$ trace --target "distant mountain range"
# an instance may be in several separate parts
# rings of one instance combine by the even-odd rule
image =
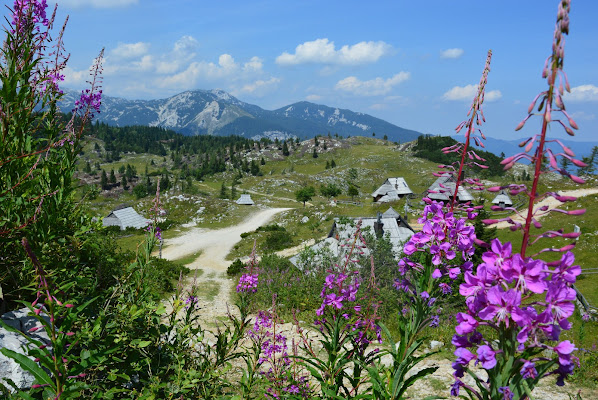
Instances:
[[[258,106],[243,102],[221,90],[195,90],[181,93],[166,99],[150,100],[127,100],[122,98],[103,96],[101,112],[97,117],[99,121],[112,125],[120,126],[133,125],[160,126],[187,135],[237,135],[254,138],[266,137],[284,139],[289,137],[310,138],[320,134],[337,133],[343,136],[371,136],[374,132],[379,139],[387,135],[389,140],[404,142],[416,139],[422,133],[402,128],[367,114],[305,102],[299,102],[271,111],[262,109]],[[65,94],[61,107],[64,111],[72,109],[79,93],[70,91]]]

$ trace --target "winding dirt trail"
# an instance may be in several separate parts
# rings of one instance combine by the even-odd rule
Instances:
[[[598,188],[594,187],[595,188],[586,188],[567,191],[559,191],[559,194],[565,196],[581,197],[598,193]],[[534,211],[544,206],[548,206],[549,209],[560,208],[564,203],[561,202],[552,197],[548,197],[535,204]],[[509,217],[515,222],[524,223],[527,216],[527,209],[520,212],[521,215],[514,214]],[[507,228],[511,226],[507,221],[501,221],[488,227],[495,227],[499,229]],[[540,215],[535,218],[538,219],[544,215]]]
[[[227,315],[228,307],[231,303],[229,293],[234,282],[226,276],[226,269],[232,262],[225,260],[226,255],[232,250],[233,246],[241,240],[241,233],[248,232],[268,223],[277,214],[288,210],[291,208],[268,208],[257,212],[238,225],[215,230],[200,228],[194,228],[175,238],[168,239],[162,253],[163,258],[174,260],[202,251],[201,255],[186,266],[192,270],[202,269],[202,273],[196,277],[195,282],[190,279],[185,288],[190,289],[193,282],[197,288],[202,312],[201,318],[207,322],[213,322],[219,317]]]

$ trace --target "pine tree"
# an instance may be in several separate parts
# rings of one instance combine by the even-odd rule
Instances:
[[[330,164],[328,160],[326,162],[325,169],[329,169],[330,168]]]
[[[262,157],[260,163],[261,165],[265,165],[266,163],[265,159]]]
[[[92,171],[91,166],[89,161],[88,160],[85,166],[84,171],[85,172],[89,174],[91,174]]]
[[[235,184],[235,182],[233,182],[231,186],[231,194],[230,198],[231,200],[235,200],[237,196],[237,190]]]
[[[290,153],[287,145],[286,141],[284,141],[283,144],[282,152],[283,156],[289,156]]]
[[[250,171],[253,176],[257,176],[258,175],[260,171],[258,163],[254,160],[252,160],[250,166]]]
[[[221,186],[220,193],[219,197],[222,199],[226,199],[228,197],[227,193],[227,189],[224,182],[223,182]]]
[[[330,168],[335,168],[336,166],[336,164],[333,158],[330,163]]]
[[[318,147],[319,145],[318,136],[315,136],[314,139],[314,143],[315,147]]]
[[[115,184],[116,182],[116,177],[114,171],[114,169],[111,169],[109,181],[111,184]]]
[[[127,184],[128,184],[127,180],[126,175],[122,175],[121,181],[121,185],[124,190],[128,190]]]
[[[104,191],[105,190],[108,189],[108,178],[106,173],[105,170],[102,170],[101,178],[100,181],[100,185]]]
[[[318,158],[318,154],[315,147],[314,147],[312,155],[313,158]]]

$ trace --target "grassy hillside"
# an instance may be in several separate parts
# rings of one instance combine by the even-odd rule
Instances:
[[[371,194],[389,177],[403,177],[418,198],[409,200],[412,212],[407,215],[410,221],[416,221],[421,207],[419,195],[435,180],[436,163],[414,156],[412,143],[397,145],[391,142],[374,138],[362,137],[343,138],[325,137],[299,142],[288,142],[289,156],[283,156],[283,143],[271,143],[238,151],[239,169],[228,163],[226,171],[203,177],[201,181],[182,177],[185,170],[194,167],[194,158],[184,156],[177,162],[173,156],[174,151],[165,145],[166,155],[123,153],[118,161],[106,162],[105,143],[97,138],[88,137],[79,164],[82,196],[91,185],[99,186],[100,174],[91,175],[83,172],[87,162],[108,172],[114,169],[118,183],[121,178],[118,169],[129,164],[137,170],[138,176],[127,191],[118,186],[105,191],[97,190],[95,199],[88,194],[82,201],[90,212],[98,216],[105,216],[117,205],[125,203],[132,206],[143,215],[151,206],[151,195],[138,199],[132,192],[132,186],[146,180],[146,171],[153,183],[158,175],[168,176],[171,187],[161,195],[170,228],[165,233],[165,238],[176,236],[183,229],[192,226],[215,228],[236,224],[255,211],[254,207],[237,205],[234,201],[243,193],[250,194],[258,207],[286,207],[294,209],[276,217],[274,222],[286,228],[292,239],[286,247],[301,245],[311,239],[319,240],[329,232],[334,217],[347,216],[373,216],[391,207],[404,214],[405,198],[389,205],[372,203]],[[595,196],[580,199],[575,206],[588,208],[588,213],[581,217],[569,217],[555,213],[543,220],[544,226],[552,229],[563,227],[570,232],[574,224],[581,226],[583,233],[576,251],[577,259],[582,267],[592,267],[598,216],[591,206]],[[258,250],[262,251],[266,233],[247,234],[229,255],[229,259],[246,256],[250,253],[255,239],[258,243]],[[578,187],[563,179],[546,175],[541,182],[540,190],[566,190]],[[578,284],[593,304],[598,304],[598,295],[589,289],[598,281],[598,275],[585,275]],[[526,166],[519,166],[512,171],[499,177],[487,177],[486,184],[492,185],[512,183]],[[295,200],[295,192],[305,186],[314,186],[316,193],[306,208]],[[337,185],[342,191],[335,203],[320,194],[319,188],[330,183]],[[118,241],[124,248],[133,249],[142,234],[130,233]],[[502,240],[510,240],[518,247],[522,234],[501,230],[498,237]],[[252,162],[259,164],[259,174],[255,175],[243,171],[242,164]],[[475,195],[489,203],[495,195],[484,192]],[[351,197],[347,193],[350,183],[358,189],[358,195]],[[522,195],[514,199],[515,203],[524,203],[526,198]],[[226,198],[220,198],[223,183],[226,190]],[[505,217],[506,213],[493,213],[493,218]],[[231,187],[234,182],[236,194],[231,200]]]

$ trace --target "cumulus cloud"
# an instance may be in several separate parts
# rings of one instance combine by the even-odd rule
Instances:
[[[89,7],[96,8],[120,8],[140,3],[138,0],[56,0],[57,3],[66,7],[77,8]]]
[[[135,43],[120,43],[110,52],[112,56],[122,59],[138,58],[144,55],[148,52],[150,46],[149,43],[139,42]]]
[[[276,58],[276,63],[280,65],[293,65],[309,63],[352,65],[370,63],[375,62],[390,51],[392,47],[386,43],[381,41],[375,42],[371,41],[367,42],[363,41],[350,46],[346,44],[337,50],[334,43],[326,38],[323,38],[312,41],[304,42],[296,47],[294,54],[284,52]]]
[[[75,70],[68,66],[66,66],[62,73],[65,75],[64,84],[66,86],[78,87],[85,83],[89,78],[89,70]]]
[[[254,95],[262,95],[266,92],[273,87],[277,86],[277,85],[281,80],[278,78],[273,77],[267,80],[257,80],[251,83],[243,85],[239,92],[244,93],[248,93]]]
[[[569,101],[581,101],[579,102],[588,101],[598,101],[598,87],[594,85],[590,84],[586,84],[571,88],[571,93],[565,93],[565,99]]]
[[[461,101],[463,100],[468,101],[472,101],[478,90],[478,85],[471,84],[463,87],[457,86],[453,87],[448,91],[444,93],[443,98],[444,100],[453,101]],[[502,93],[498,90],[494,90],[485,92],[484,101],[494,101],[499,99],[502,97]]]
[[[199,45],[198,41],[191,36],[185,35],[175,42],[172,50],[166,54],[161,56],[156,65],[156,72],[160,74],[172,74],[178,71],[193,60],[196,56],[196,50],[198,49]]]
[[[440,56],[444,59],[456,59],[460,57],[464,54],[464,50],[460,48],[451,48],[445,50],[441,52]]]
[[[390,92],[393,88],[395,86],[406,80],[408,80],[410,76],[409,72],[402,71],[390,78],[386,79],[379,77],[366,81],[362,81],[354,76],[350,76],[341,80],[335,85],[335,89],[352,93],[356,95],[365,96],[369,96],[384,95]]]
[[[248,71],[261,71],[263,66],[263,62],[259,57],[255,56],[250,59],[250,61],[246,62],[243,67],[243,70]]]

